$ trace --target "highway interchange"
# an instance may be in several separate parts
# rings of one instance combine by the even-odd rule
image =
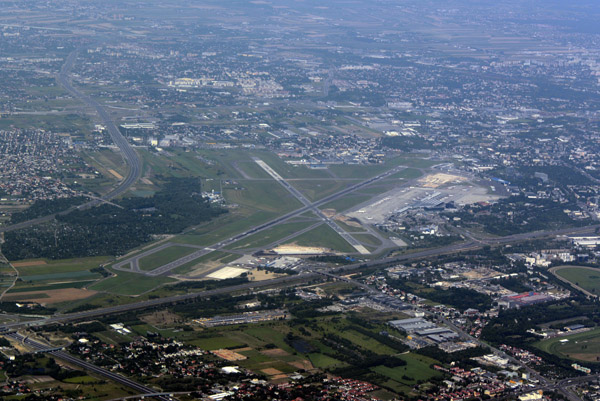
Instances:
[[[73,86],[71,82],[70,73],[73,65],[77,56],[78,50],[71,52],[62,67],[57,79],[61,86],[74,97],[78,99],[94,110],[98,115],[108,132],[114,143],[119,149],[128,166],[127,175],[118,185],[105,195],[95,198],[84,204],[78,206],[79,209],[95,206],[105,201],[109,201],[123,194],[139,179],[142,169],[142,163],[137,153],[121,133],[103,106],[89,96]],[[52,214],[0,228],[0,233],[18,230],[53,220],[57,214]],[[67,214],[75,208],[72,208],[58,214]]]

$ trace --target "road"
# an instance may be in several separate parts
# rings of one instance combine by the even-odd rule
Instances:
[[[61,324],[75,321],[104,316],[171,304],[199,298],[205,298],[217,295],[226,294],[272,286],[281,285],[291,285],[300,282],[305,282],[318,277],[315,273],[302,273],[297,275],[287,276],[257,282],[253,281],[238,285],[210,290],[148,300],[132,303],[67,314],[57,314],[49,318],[29,321],[25,322],[17,322],[7,323],[0,325],[0,333],[3,331],[16,330],[32,326],[45,326],[55,324]]]
[[[22,343],[34,349],[39,352],[46,352],[56,358],[94,373],[118,383],[126,386],[142,394],[147,394],[156,393],[156,390],[142,385],[128,378],[104,369],[75,357],[61,350],[48,350],[49,346],[38,341],[34,340],[19,333],[16,332],[5,335],[14,340]],[[173,398],[166,395],[158,395],[153,398],[163,401],[173,401]]]
[[[67,58],[61,69],[57,80],[63,88],[74,97],[78,99],[96,111],[106,128],[111,138],[122,154],[128,166],[127,176],[114,188],[108,193],[77,207],[79,209],[91,207],[115,198],[126,192],[140,177],[142,169],[142,163],[139,157],[135,151],[118,129],[102,105],[73,86],[70,80],[70,73],[78,52],[74,51]],[[57,214],[56,213],[34,219],[0,228],[0,233],[18,230],[53,220]],[[58,214],[66,214],[76,208],[71,208]]]
[[[9,323],[0,326],[0,331],[16,330],[30,326],[44,326],[54,324],[71,322],[90,318],[167,305],[188,300],[268,287],[273,286],[289,286],[316,279],[323,275],[335,278],[341,272],[358,269],[364,266],[375,266],[402,261],[417,260],[421,258],[455,253],[467,250],[480,249],[484,246],[489,246],[478,242],[469,242],[402,255],[396,257],[349,265],[322,272],[302,272],[298,275],[288,276],[257,282],[250,282],[239,285],[211,290],[143,301],[130,304],[120,305],[88,311],[53,316],[47,319],[41,319],[36,321]],[[543,231],[493,239],[495,244],[503,244],[521,241],[527,239],[589,231],[598,227],[597,226],[549,231]],[[576,383],[597,379],[597,375],[583,377],[579,377],[552,384],[542,378],[540,388],[558,390],[574,401],[580,399],[566,388]],[[61,351],[53,351],[52,354],[59,358],[69,361],[71,357],[74,364],[83,362]],[[85,368],[96,372],[101,369],[92,365]],[[137,390],[144,393],[153,393],[150,389],[141,389]],[[360,283],[360,287],[373,291],[370,287]],[[468,335],[458,329],[463,335]],[[336,274],[331,274],[334,269]],[[450,323],[450,327],[456,328]],[[133,382],[132,386],[138,384]]]
[[[239,285],[211,290],[148,300],[87,311],[53,316],[47,319],[25,322],[7,323],[0,326],[0,330],[14,330],[32,325],[41,326],[59,323],[66,323],[92,317],[103,316],[170,304],[193,299],[277,285],[291,285],[299,282],[311,280],[317,278],[318,274],[311,272],[302,272],[297,275],[276,278],[259,282],[250,282]],[[338,274],[367,267],[372,267],[400,262],[415,261],[427,257],[439,256],[480,249],[489,245],[473,242],[468,242],[404,254],[393,257],[335,267],[325,272]],[[499,245],[522,241],[523,236],[530,239],[549,237],[557,235],[573,234],[597,228],[596,226],[548,231],[543,231],[493,239]]]
[[[559,390],[569,401],[582,401],[574,392],[569,389],[570,386],[600,379],[598,375],[593,375],[569,378],[556,382],[549,380],[528,365],[503,351],[492,346],[470,335],[445,317],[436,317],[433,319],[438,319],[444,324],[460,335],[463,340],[475,342],[480,346],[489,349],[495,354],[500,357],[508,359],[512,363],[520,366],[528,372],[534,378],[538,380],[539,385],[533,388],[523,388],[518,392],[523,393],[528,393],[537,390]],[[327,272],[314,271],[314,273],[353,284],[371,294],[381,294],[378,290],[368,285],[350,278],[337,275]],[[433,316],[430,312],[415,306],[414,309],[421,312],[428,316]]]
[[[141,174],[142,168],[141,160],[133,148],[119,130],[116,126],[103,106],[89,96],[73,86],[70,80],[70,72],[77,55],[77,51],[73,51],[68,57],[62,68],[58,78],[59,83],[73,96],[77,98],[95,110],[105,126],[111,138],[122,154],[129,167],[127,175],[114,189],[107,194],[100,197],[103,200],[110,200],[124,193],[137,181]],[[97,204],[101,200],[94,200],[87,204]]]

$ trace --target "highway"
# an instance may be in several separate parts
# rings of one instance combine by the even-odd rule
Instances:
[[[0,332],[4,331],[15,330],[32,326],[45,326],[53,324],[59,324],[92,318],[104,316],[171,304],[199,298],[204,298],[212,296],[278,285],[291,285],[317,278],[318,275],[311,273],[302,273],[297,275],[287,276],[256,282],[255,281],[233,286],[161,298],[151,299],[143,301],[80,312],[65,314],[57,314],[49,318],[23,322],[19,322],[7,323],[0,325]]]
[[[463,251],[480,249],[490,243],[499,245],[522,241],[526,239],[541,238],[550,236],[571,234],[584,232],[596,229],[598,225],[579,228],[534,232],[488,240],[488,244],[474,241],[411,253],[395,257],[382,259],[339,267],[321,272],[302,272],[298,275],[281,277],[274,279],[257,282],[250,282],[234,286],[150,300],[87,311],[55,316],[35,321],[11,323],[1,325],[0,330],[8,331],[33,326],[44,326],[60,323],[66,323],[96,317],[161,306],[194,299],[249,290],[253,290],[273,286],[289,286],[317,279],[321,276],[334,277],[331,272],[335,270],[337,274],[351,270],[355,270],[365,266],[369,267],[402,261],[417,260],[422,258],[455,253]],[[131,387],[142,393],[153,393],[153,391],[125,378],[84,362],[62,351],[49,351],[56,357],[72,363]],[[582,382],[597,379],[596,375],[567,379],[557,383],[551,383],[544,379],[536,371],[535,376],[540,377],[543,389],[555,389],[560,391],[573,401],[580,399],[566,388],[578,382]],[[37,349],[47,350],[47,346],[39,343]],[[373,290],[361,283],[362,288]],[[162,400],[168,400],[171,398],[158,398]],[[16,334],[8,332],[8,336]],[[459,330],[462,335],[466,334]]]
[[[126,192],[140,177],[142,169],[142,163],[139,157],[133,148],[119,130],[103,107],[96,101],[73,86],[69,78],[71,69],[77,56],[77,50],[70,53],[62,67],[57,80],[64,88],[68,92],[74,97],[78,99],[96,111],[106,128],[111,138],[122,154],[129,167],[127,175],[119,184],[108,193],[96,199],[90,201],[77,207],[79,209],[84,209],[115,198]],[[45,216],[0,228],[0,232],[9,232],[39,224],[53,220],[57,214],[53,214]],[[72,208],[65,211],[58,213],[58,215],[66,214],[76,208]]]
[[[104,124],[112,140],[121,152],[129,167],[127,176],[111,191],[107,194],[100,197],[102,200],[93,200],[86,205],[94,205],[104,200],[110,200],[124,193],[137,181],[141,174],[142,168],[141,160],[133,148],[119,130],[116,126],[103,106],[96,101],[73,86],[69,78],[71,69],[77,56],[77,51],[73,51],[67,58],[58,77],[59,83],[73,96],[79,99],[90,107],[94,109]]]
[[[65,323],[94,317],[103,316],[171,304],[193,299],[277,285],[290,285],[318,278],[318,274],[311,272],[302,272],[297,275],[283,277],[257,282],[250,282],[234,286],[161,298],[147,300],[134,303],[114,306],[93,310],[54,316],[47,319],[25,322],[6,323],[0,326],[0,330],[12,330],[30,326],[43,326],[58,323]],[[427,257],[439,256],[480,249],[489,244],[471,241],[417,252],[408,253],[392,257],[335,267],[323,272],[337,274],[366,267],[372,267],[399,262],[417,260]],[[596,225],[578,228],[549,231],[541,231],[513,236],[494,238],[494,244],[500,245],[523,241],[524,237],[528,239],[551,237],[557,235],[575,234],[591,230],[600,227]]]
[[[142,385],[128,378],[104,369],[75,357],[61,350],[49,350],[47,345],[16,332],[7,334],[5,336],[22,343],[40,352],[46,352],[56,358],[94,373],[118,383],[126,386],[142,394],[147,394],[156,393],[156,390]],[[173,398],[166,395],[158,395],[153,398],[163,401],[173,401]]]

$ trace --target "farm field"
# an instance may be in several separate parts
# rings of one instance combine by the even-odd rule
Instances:
[[[378,337],[380,331],[386,327],[385,322],[400,315],[383,313],[365,313],[364,318],[359,314],[352,314],[352,319],[345,316],[323,316],[306,319],[302,325],[288,324],[284,322],[274,322],[245,325],[214,327],[191,332],[174,333],[175,337],[184,342],[207,350],[228,349],[247,358],[234,363],[253,371],[266,374],[272,380],[277,380],[285,375],[301,369],[308,371],[323,370],[334,374],[339,369],[345,370],[353,368],[342,351],[334,348],[333,344],[348,346],[360,353],[371,353],[371,355],[394,356],[404,361],[403,365],[392,367],[376,364],[366,370],[378,375],[368,377],[378,384],[402,393],[409,394],[416,382],[425,382],[441,374],[429,367],[440,362],[425,356],[410,352],[403,352],[400,344],[393,345]]]
[[[12,265],[18,270],[20,279],[12,289],[5,294],[4,301],[38,302],[44,304],[50,304],[83,299],[93,296],[95,292],[84,289],[103,278],[101,270],[93,271],[108,260],[108,257],[92,257],[60,260],[51,260],[41,259],[16,261]]]

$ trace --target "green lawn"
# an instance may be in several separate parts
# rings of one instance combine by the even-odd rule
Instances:
[[[351,208],[361,203],[368,201],[372,197],[367,195],[350,194],[339,199],[332,201],[320,206],[320,209],[325,209],[329,208],[334,209],[338,212],[342,212]]]
[[[377,341],[370,337],[353,330],[344,330],[336,333],[342,337],[347,339],[363,348],[382,355],[392,355],[398,353],[395,350]]]
[[[78,271],[61,273],[47,274],[36,275],[26,276],[20,276],[23,282],[34,281],[44,281],[46,282],[60,280],[62,281],[72,279],[74,280],[79,279],[84,279],[88,280],[94,278],[98,278],[102,276],[99,274],[85,270],[83,271]]]
[[[267,326],[253,326],[243,330],[245,333],[255,337],[260,340],[265,344],[273,344],[278,347],[292,354],[295,351],[284,341],[285,335],[281,332],[274,327],[282,327],[280,326],[271,327]]]
[[[55,284],[41,285],[36,285],[36,283],[19,283],[19,287],[13,287],[9,293],[12,294],[22,292],[50,290],[70,288],[82,288],[92,284],[97,280],[85,280],[83,281],[77,281],[63,282]]]
[[[413,385],[420,380],[426,381],[441,374],[429,367],[432,364],[437,363],[437,361],[418,354],[409,353],[400,356],[400,358],[406,361],[408,365],[392,368],[381,365],[374,368],[372,370],[404,385]]]
[[[303,205],[292,195],[280,185],[273,180],[269,181],[247,181],[236,186],[229,186],[224,189],[224,195],[228,202],[274,213],[281,214],[300,208]]]
[[[377,247],[381,245],[381,241],[377,238],[370,234],[353,234],[354,237],[359,241],[363,243],[368,246],[370,246]]]
[[[146,271],[150,271],[162,266],[170,262],[190,254],[198,250],[198,249],[190,247],[180,246],[171,246],[160,251],[142,258],[139,261],[140,269]]]
[[[308,199],[313,202],[340,191],[360,181],[356,180],[351,181],[347,180],[344,181],[331,179],[332,180],[298,180],[290,181],[288,182],[297,189]]]
[[[240,258],[240,254],[231,254],[224,252],[219,251],[215,251],[210,253],[193,260],[174,269],[171,273],[179,274],[183,274],[188,273],[199,268],[204,264],[206,264],[208,269],[211,266],[216,267],[215,262],[219,262],[216,264],[223,264],[228,263]]]
[[[64,382],[69,383],[81,384],[85,384],[96,383],[101,382],[101,380],[90,376],[85,375],[87,376],[81,376],[69,378],[65,379]]]
[[[106,279],[99,282],[90,287],[91,290],[110,292],[109,293],[121,295],[138,295],[151,290],[166,283],[170,283],[176,281],[176,280],[166,277],[148,277],[138,273],[118,272],[117,276]]]
[[[314,224],[314,221],[306,222],[298,222],[281,224],[274,227],[255,234],[235,243],[227,247],[229,249],[233,249],[254,248],[264,246],[276,241],[287,236],[302,230]]]
[[[591,362],[597,362],[600,357],[600,327],[593,330],[568,336],[562,336],[540,341],[534,344],[535,346],[543,351],[562,357]],[[569,340],[566,342],[560,342],[565,340]]]
[[[231,338],[223,336],[215,336],[217,337],[203,338],[199,338],[195,340],[189,341],[188,340],[188,344],[198,347],[205,350],[212,350],[228,348],[240,348],[245,346],[246,344]]]
[[[592,269],[574,266],[570,267],[567,267],[556,270],[555,274],[588,291],[594,293],[600,294],[600,269]]]
[[[349,366],[346,363],[326,355],[317,353],[312,353],[308,355],[310,361],[316,368],[323,369],[343,367]]]
[[[299,246],[312,246],[328,248],[339,252],[348,253],[356,252],[356,250],[346,241],[328,226],[326,225],[322,225],[286,242],[288,244],[293,243]]]
[[[33,266],[24,266],[16,267],[21,276],[46,275],[46,274],[63,273],[82,271],[97,267],[110,259],[109,257],[103,256],[98,257],[80,258],[74,259],[54,260],[40,259],[19,261],[18,263],[25,262],[43,262],[47,263]]]

